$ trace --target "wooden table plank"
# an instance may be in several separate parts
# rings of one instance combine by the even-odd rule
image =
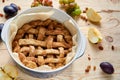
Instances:
[[[99,12],[101,13],[99,13],[102,17],[101,23],[100,25],[96,25],[89,22],[86,23],[86,22],[80,19],[76,20],[76,21],[80,27],[81,31],[87,36],[88,27],[91,26],[95,26],[102,33],[103,39],[102,43],[101,43],[104,49],[105,50],[99,50],[97,45],[92,44],[87,41],[87,46],[84,55],[80,58],[75,61],[72,65],[60,74],[58,76],[48,79],[43,79],[46,80],[120,80],[120,14],[120,0],[99,0],[99,3],[98,0],[76,0],[76,1],[80,6],[80,7],[83,11],[86,7],[90,7],[94,9]],[[21,7],[21,10],[18,12],[20,12],[29,8],[30,8],[31,2],[34,0],[20,0],[22,1],[14,0],[6,0],[5,3],[2,3],[1,0],[0,1],[0,13],[3,13],[3,7],[11,3],[15,3]],[[14,64],[10,57],[5,45],[3,42],[0,42],[0,66],[2,66],[9,63],[9,59],[10,61],[11,59],[10,64]],[[107,61],[113,64],[115,70],[114,74],[110,75],[103,73],[99,66],[100,63],[106,61]],[[22,79],[27,80],[44,80],[31,77],[19,70],[19,75]],[[58,0],[52,0],[54,1],[53,3],[55,8],[59,8]],[[113,37],[113,42],[108,42],[105,37],[107,36],[109,36]],[[90,65],[91,67],[90,71],[89,73],[85,73],[85,69]],[[0,23],[5,22],[6,20],[3,16],[3,18],[0,17]],[[113,51],[111,48],[113,45],[115,48]],[[94,66],[96,66],[96,70],[95,71],[93,70]],[[92,58],[90,59],[92,60],[88,60],[88,57]],[[112,12],[108,11],[111,10]],[[105,10],[107,11],[102,11]],[[100,12],[101,11],[103,12]]]

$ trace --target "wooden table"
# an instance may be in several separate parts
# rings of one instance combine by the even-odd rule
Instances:
[[[93,26],[95,26],[101,33],[103,37],[101,44],[103,46],[103,50],[99,50],[99,45],[95,44],[92,44],[87,41],[87,46],[84,55],[78,59],[68,68],[62,73],[57,76],[52,78],[46,79],[44,80],[120,80],[120,0],[77,0],[75,1],[79,4],[81,9],[83,10],[87,7],[90,7],[96,10],[101,15],[102,19],[100,25],[96,25],[89,22],[86,22],[79,18],[76,21],[80,27],[81,31],[87,36],[88,27]],[[2,0],[0,0],[0,13],[4,13],[3,11],[3,7],[11,3],[14,3],[20,6],[21,8],[20,12],[29,8],[30,8],[30,6],[33,1],[34,0],[20,0],[22,1],[14,0],[7,0],[3,3],[2,4]],[[14,63],[9,55],[9,54],[4,43],[1,40],[0,45],[0,66],[2,66],[6,64],[14,64]],[[103,73],[99,66],[101,62],[103,62],[105,61],[109,62],[114,66],[115,70],[114,74],[110,75]],[[19,77],[25,80],[42,80],[44,79],[39,79],[29,76],[18,69],[19,71]],[[58,0],[53,0],[53,4],[55,8],[59,8]],[[85,69],[88,67],[86,66],[91,66],[91,68],[89,72],[87,73],[86,74]],[[5,22],[6,20],[4,17],[0,17],[0,23]],[[105,37],[110,36],[113,38],[113,42],[109,42],[108,38]],[[114,49],[112,49],[112,46],[114,46]],[[96,67],[96,70],[94,70],[94,67]],[[82,15],[84,15],[83,13]],[[91,59],[88,59],[89,58]]]

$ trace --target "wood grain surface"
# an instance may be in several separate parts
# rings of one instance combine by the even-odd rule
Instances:
[[[101,23],[98,25],[88,22],[86,22],[79,18],[77,19],[75,19],[79,26],[82,32],[83,32],[87,39],[87,35],[88,27],[93,26],[97,28],[101,33],[103,37],[101,44],[92,44],[87,40],[87,46],[84,55],[78,59],[68,68],[60,74],[52,78],[44,79],[42,79],[34,78],[24,73],[18,69],[19,71],[19,77],[24,80],[120,80],[120,0],[76,0],[77,3],[83,11],[86,7],[92,8],[100,14],[102,18]],[[10,3],[14,3],[21,7],[21,10],[19,10],[19,13],[29,8],[30,8],[30,6],[33,1],[34,0],[5,0],[4,4],[3,2],[2,4],[2,0],[0,0],[0,13],[3,13],[4,15],[3,8],[5,5],[9,5]],[[1,40],[0,45],[0,67],[1,67],[6,64],[13,64],[14,66],[14,63],[10,56],[4,43]],[[114,74],[110,75],[103,73],[99,66],[101,62],[105,62],[105,61],[109,62],[114,66],[115,70]],[[59,5],[58,1],[60,0],[53,0],[53,7],[58,8],[59,10]],[[0,23],[3,23],[7,20],[3,17],[0,17]],[[91,66],[90,70],[87,74],[84,70],[88,67],[86,66]],[[113,42],[110,42],[107,37],[109,36],[113,38]],[[101,45],[103,46],[103,50],[98,49],[99,45]],[[112,46],[114,46],[114,50],[113,48]],[[84,15],[86,14],[81,14]],[[95,68],[96,66],[96,70]]]

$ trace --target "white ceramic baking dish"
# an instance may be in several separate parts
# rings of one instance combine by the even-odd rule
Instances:
[[[3,28],[1,36],[2,36],[2,39],[5,43],[7,47],[9,53],[12,58],[18,65],[18,67],[28,74],[35,77],[40,78],[46,78],[54,76],[61,72],[69,66],[77,59],[83,55],[85,50],[86,44],[86,40],[84,36],[81,32],[78,25],[73,19],[73,18],[69,16],[69,15],[62,11],[61,10],[50,7],[46,7],[40,6],[42,7],[37,7],[26,10],[14,17],[6,21]],[[72,22],[72,26],[71,28],[67,27],[70,31],[73,31],[73,29],[76,30],[77,37],[76,42],[77,42],[77,46],[75,52],[75,54],[71,61],[64,66],[54,70],[47,71],[43,71],[32,69],[29,68],[23,65],[21,65],[21,63],[17,61],[15,57],[12,52],[10,44],[11,44],[10,41],[10,39],[11,31],[10,31],[12,26],[10,26],[10,24],[14,19],[23,14],[35,13],[40,12],[46,12],[50,11],[53,10],[54,12],[52,16],[50,17],[53,19],[55,19],[62,23],[69,20]]]

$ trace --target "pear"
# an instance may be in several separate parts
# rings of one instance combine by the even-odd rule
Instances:
[[[12,80],[12,78],[10,78],[7,74],[2,71],[2,69],[0,69],[0,80]]]
[[[88,31],[88,40],[92,43],[98,43],[102,41],[102,37],[100,32],[98,31],[99,30],[94,27],[90,27]]]
[[[89,21],[97,23],[99,23],[101,19],[101,16],[91,8],[89,8],[86,12],[87,17]]]
[[[3,66],[3,68],[4,72],[10,76],[10,77],[14,78],[18,77],[18,72],[15,66],[11,65],[7,65]]]

